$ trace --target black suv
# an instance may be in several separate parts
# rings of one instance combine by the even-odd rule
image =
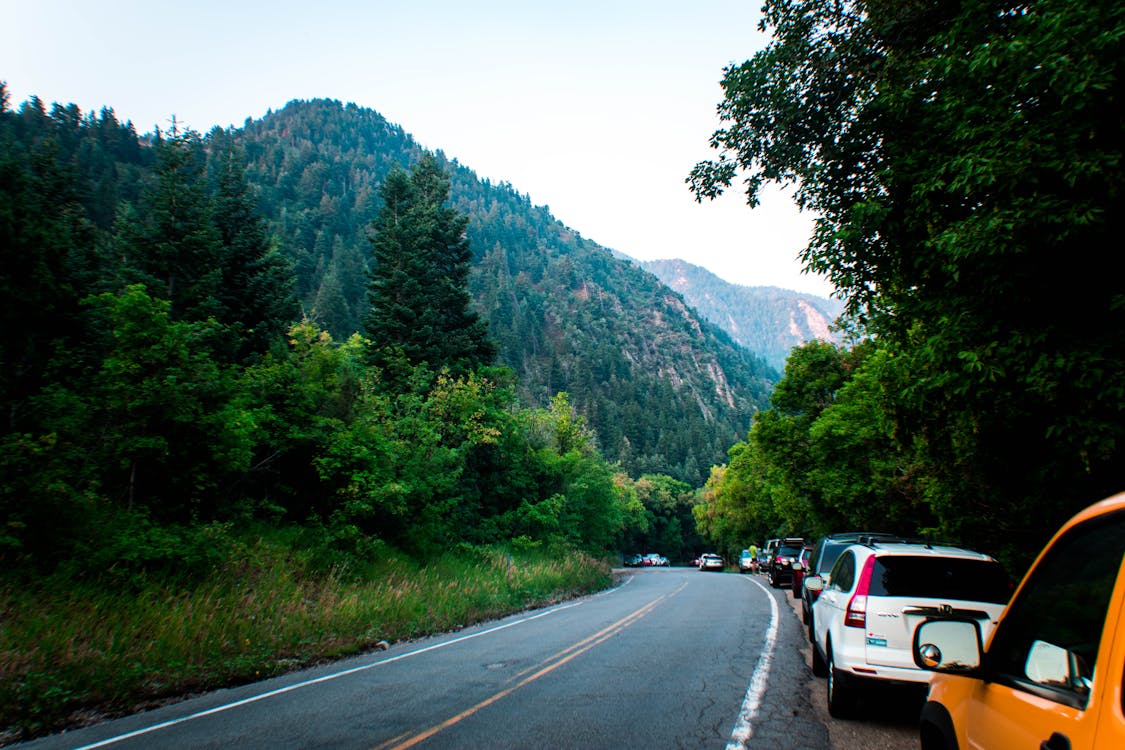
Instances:
[[[792,584],[792,566],[800,554],[805,544],[803,538],[790,537],[781,540],[775,549],[771,550],[768,564],[767,575],[770,585],[775,588]]]
[[[816,542],[809,556],[804,574],[804,582],[813,577],[822,578],[828,573],[839,556],[847,547],[861,541],[881,541],[903,540],[897,535],[875,532],[844,532],[824,536]],[[812,606],[820,591],[811,591],[803,584],[799,595],[802,600],[802,620],[808,627],[810,642],[812,639]]]

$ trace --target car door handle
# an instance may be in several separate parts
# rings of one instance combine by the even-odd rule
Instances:
[[[1055,731],[1051,737],[1040,744],[1040,750],[1071,750],[1071,745],[1067,736]]]

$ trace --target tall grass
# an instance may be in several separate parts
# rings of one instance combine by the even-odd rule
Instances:
[[[47,579],[33,586],[0,579],[0,744],[155,705],[187,693],[264,678],[308,664],[368,650],[383,640],[391,642],[456,629],[476,622],[606,587],[610,581],[609,566],[581,553],[510,552],[499,548],[464,548],[425,565],[388,552],[374,562],[323,567],[279,537],[257,537],[204,579],[188,587],[157,581],[109,591],[99,584]]]

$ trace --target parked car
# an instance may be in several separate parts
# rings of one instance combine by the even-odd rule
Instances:
[[[1035,561],[1003,613],[992,637],[971,618],[929,617],[914,633],[913,654],[917,666],[935,672],[921,716],[920,733],[922,750],[1015,748],[1019,747],[1079,750],[1125,747],[1125,707],[1122,702],[1125,660],[1125,499],[1125,492],[1084,509],[1062,526]]]
[[[742,550],[738,563],[739,573],[753,572],[757,572],[758,568],[758,559],[748,550]]]
[[[667,558],[657,553],[647,553],[642,558],[644,567],[668,566],[669,562]]]
[[[803,582],[808,564],[808,560],[812,550],[811,546],[805,545],[792,565],[792,580],[791,582],[793,598],[800,598],[803,587]]]
[[[758,564],[756,572],[764,572],[767,568],[770,557],[770,553],[764,549],[763,549],[758,552],[757,558]]]
[[[792,565],[799,555],[804,545],[804,540],[800,538],[786,538],[771,553],[767,573],[768,582],[775,589],[791,583],[792,579]]]
[[[643,557],[639,554],[625,555],[624,564],[627,567],[639,567],[643,565]]]
[[[814,544],[807,563],[801,590],[803,623],[808,626],[809,641],[813,641],[813,633],[811,609],[821,589],[812,590],[807,584],[810,578],[826,578],[840,553],[850,545],[860,541],[900,539],[897,535],[875,532],[839,532],[822,537]]]
[[[813,673],[827,678],[828,713],[840,719],[854,715],[863,688],[877,682],[924,688],[933,674],[915,665],[912,649],[914,631],[925,619],[941,612],[976,622],[982,633],[990,634],[1011,593],[1010,582],[1000,563],[987,555],[955,547],[915,543],[872,541],[850,545],[841,554],[831,569],[827,583],[812,608],[813,632],[812,655]],[[811,579],[809,586],[819,586],[823,580]]]
[[[701,556],[699,566],[699,570],[704,571],[716,570],[721,571],[725,569],[724,561],[719,555],[707,553]]]

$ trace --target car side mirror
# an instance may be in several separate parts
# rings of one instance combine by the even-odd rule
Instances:
[[[969,620],[939,619],[925,621],[915,631],[913,645],[913,655],[915,663],[919,668],[931,671],[960,674],[971,672],[980,668],[983,650],[979,623]]]
[[[811,592],[819,592],[823,590],[824,586],[824,580],[818,576],[807,576],[804,580],[804,587]]]

